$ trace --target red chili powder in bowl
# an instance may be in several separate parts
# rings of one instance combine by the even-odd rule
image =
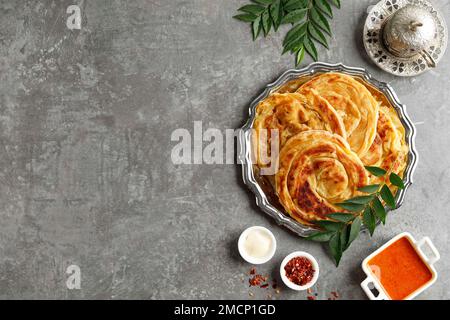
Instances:
[[[292,282],[300,286],[303,286],[309,283],[313,278],[315,271],[313,267],[312,262],[308,259],[304,257],[294,257],[285,265],[284,269],[286,273],[286,277]]]

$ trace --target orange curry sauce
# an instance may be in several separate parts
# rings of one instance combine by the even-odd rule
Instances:
[[[427,283],[432,279],[433,275],[427,266],[423,261],[407,237],[402,237],[387,247],[368,262],[369,267],[380,281],[386,292],[392,300],[402,300]]]

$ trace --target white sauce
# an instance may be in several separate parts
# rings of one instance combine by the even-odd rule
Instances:
[[[246,237],[244,241],[244,248],[247,254],[255,258],[263,258],[269,255],[272,248],[272,239],[267,232],[263,230],[256,229],[250,231]]]

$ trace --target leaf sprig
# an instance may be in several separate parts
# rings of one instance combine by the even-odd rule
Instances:
[[[378,220],[385,224],[387,213],[384,204],[391,209],[395,209],[396,205],[395,198],[388,186],[385,184],[378,184],[368,185],[357,189],[368,195],[358,196],[336,204],[336,205],[348,212],[340,212],[327,215],[332,220],[322,221],[317,221],[315,224],[322,229],[310,235],[307,239],[320,242],[328,242],[330,251],[334,259],[337,267],[338,266],[343,253],[358,236],[362,225],[364,225],[372,236],[375,230]],[[376,177],[381,177],[386,176],[388,172],[382,168],[370,166],[365,166],[366,170]],[[400,189],[406,188],[402,180],[396,173],[390,173],[389,180],[392,184]]]
[[[289,52],[295,55],[296,66],[300,64],[304,57],[306,51],[314,61],[318,61],[318,55],[316,42],[328,49],[328,45],[327,36],[332,36],[330,24],[328,20],[333,18],[333,11],[331,5],[340,8],[340,0],[250,0],[254,3],[245,5],[237,10],[241,13],[234,16],[234,18],[251,24],[253,39],[255,41],[262,32],[265,38],[272,29],[276,32],[281,25],[287,24],[291,24],[292,26],[285,36],[283,43],[283,54]]]

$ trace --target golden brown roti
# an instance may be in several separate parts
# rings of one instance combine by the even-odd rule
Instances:
[[[382,105],[374,97],[387,103],[384,99],[350,76],[337,73],[326,73],[315,77],[302,85],[294,92],[274,93],[260,103],[256,109],[256,115],[253,127],[255,129],[252,143],[258,156],[257,161],[258,167],[262,168],[272,163],[259,159],[261,154],[277,160],[278,171],[268,179],[286,212],[299,222],[309,224],[317,220],[327,220],[327,214],[343,210],[335,204],[363,194],[356,189],[368,184],[383,183],[390,185],[389,179],[384,177],[378,178],[373,176],[365,169],[364,165],[381,167],[402,177],[407,163],[408,149],[405,138],[405,130],[395,110],[389,105]],[[270,131],[275,129],[279,133],[277,137],[279,155],[272,150]]]
[[[406,164],[408,149],[405,139],[405,131],[395,111],[391,108],[384,106],[380,107],[377,129],[377,135],[372,145],[366,155],[361,159],[364,165],[380,167],[390,172],[393,172],[401,176]],[[380,183],[384,182],[390,185],[390,182],[388,178],[383,179],[370,175],[370,184]]]
[[[299,133],[288,140],[281,150],[279,158],[279,169],[275,176],[276,189],[280,202],[288,213],[295,219],[303,223],[309,223],[316,220],[325,220],[327,214],[339,211],[334,205],[361,193],[356,189],[367,184],[368,180],[367,172],[358,156],[351,150],[347,142],[340,136],[321,130],[311,130]]]
[[[306,130],[317,129],[329,131],[340,135],[346,138],[346,133],[344,125],[341,119],[333,107],[313,90],[307,90],[304,95],[296,93],[273,94],[264,100],[260,102],[256,109],[256,115],[254,125],[254,141],[257,163],[261,166],[268,166],[268,159],[272,153],[271,144],[272,130],[278,130],[279,144],[280,149],[290,137],[298,133]]]
[[[314,88],[323,97],[333,98],[332,106],[337,110],[345,112],[347,126],[352,130],[347,139],[352,149],[360,156],[364,156],[372,144],[375,138],[378,114],[379,104],[365,86],[354,79],[350,76],[338,73],[326,73],[316,77],[302,85],[298,90],[299,94],[310,88]],[[354,112],[354,105],[358,108],[359,113]],[[353,128],[356,122],[357,126]]]

